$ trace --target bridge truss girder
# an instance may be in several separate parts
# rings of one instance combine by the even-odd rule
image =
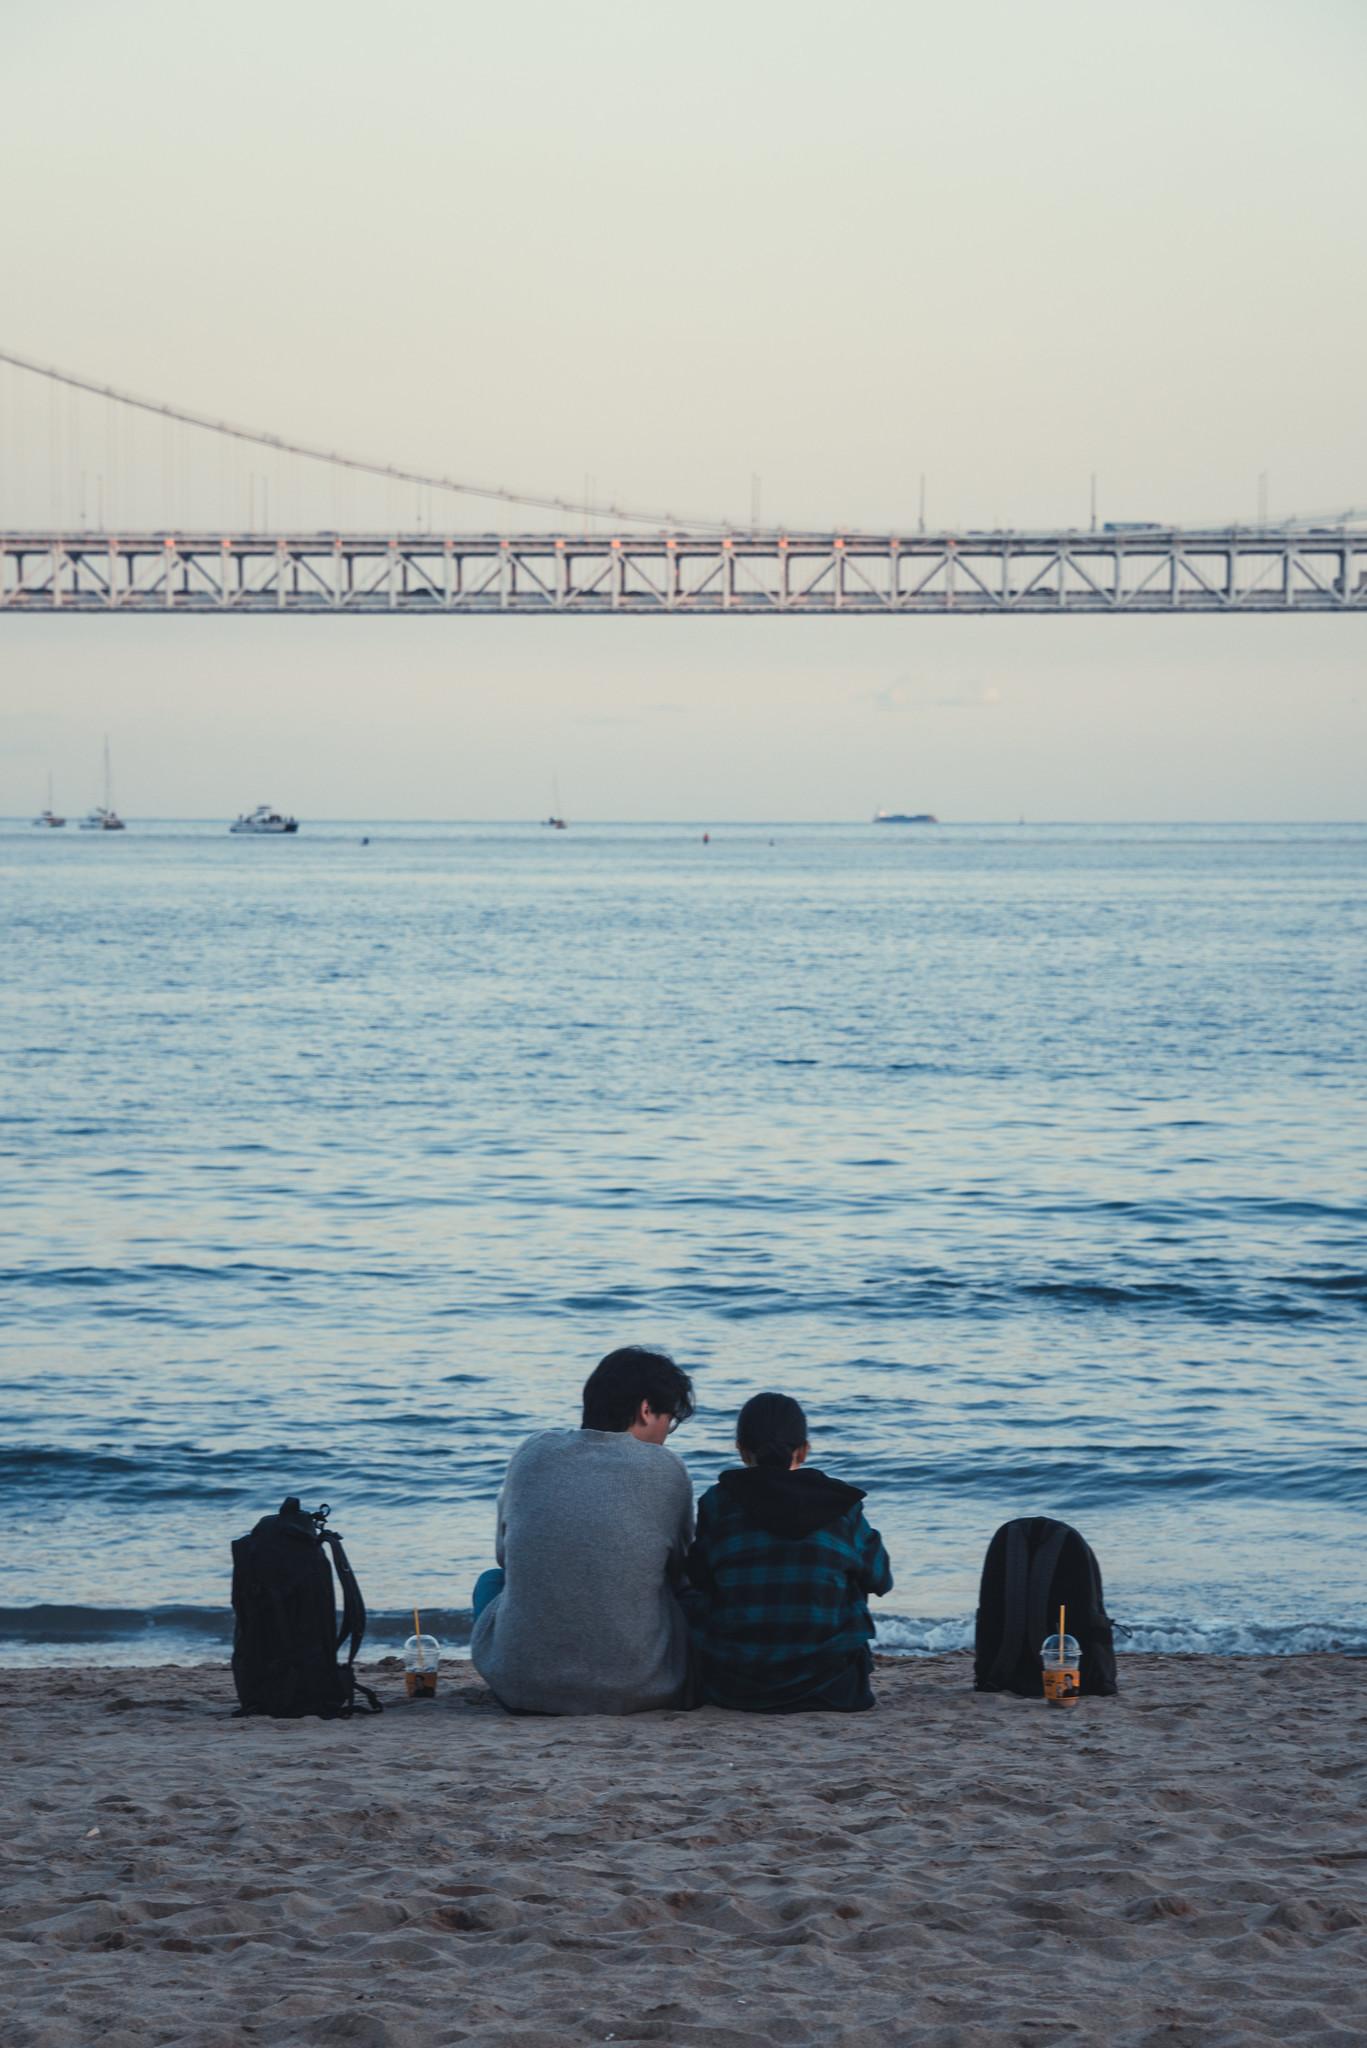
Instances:
[[[1348,528],[1221,530],[1154,529],[1127,533],[1028,532],[894,535],[740,533],[723,537],[670,534],[623,538],[592,535],[60,535],[37,532],[0,534],[0,612],[353,615],[438,614],[753,616],[1042,615],[1367,611],[1367,532]]]

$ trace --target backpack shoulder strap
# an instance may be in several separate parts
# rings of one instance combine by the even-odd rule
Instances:
[[[1060,1522],[1052,1525],[1030,1565],[1028,1598],[1027,1602],[1030,1648],[1036,1653],[1050,1631],[1049,1622],[1050,1589],[1059,1559],[1070,1532],[1068,1525]]]
[[[366,1609],[359,1585],[345,1552],[340,1536],[324,1529],[320,1537],[330,1550],[342,1593],[342,1613],[337,1636],[337,1649],[348,1646],[344,1673],[349,1702],[342,1712],[347,1713],[353,1711],[355,1693],[364,1695],[371,1713],[382,1712],[382,1704],[374,1692],[356,1680],[353,1668],[366,1628]]]
[[[987,1681],[988,1689],[995,1689],[1005,1684],[1015,1670],[1023,1646],[1027,1620],[1028,1552],[1023,1528],[1019,1520],[1008,1524],[1006,1532],[1003,1591],[1003,1627],[1002,1636]]]
[[[324,1529],[321,1533],[321,1540],[331,1552],[342,1594],[342,1613],[337,1635],[336,1649],[347,1646],[347,1664],[354,1663],[363,1638],[366,1624],[366,1610],[359,1586],[344,1550],[340,1536]]]

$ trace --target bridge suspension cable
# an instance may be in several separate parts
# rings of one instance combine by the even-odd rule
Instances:
[[[114,387],[0,347],[0,362],[54,382],[168,420],[288,455],[394,482],[548,512],[569,513],[667,530],[726,533],[738,530],[733,522],[712,517],[679,517],[676,513],[517,490],[413,470],[337,450],[330,450],[220,419]]]
[[[1322,531],[1332,528],[1355,528],[1367,523],[1367,507],[1348,507],[1328,513],[1294,515],[1276,523],[1289,531]]]

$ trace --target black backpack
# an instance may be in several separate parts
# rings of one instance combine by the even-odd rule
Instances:
[[[1101,1574],[1094,1552],[1075,1529],[1049,1517],[1016,1519],[998,1528],[990,1543],[983,1568],[975,1626],[974,1685],[978,1690],[1041,1698],[1043,1691],[1040,1645],[1056,1630],[1058,1607],[1065,1603],[1067,1632],[1077,1639],[1082,1651],[1080,1689],[1083,1694],[1110,1696],[1118,1692],[1113,1623],[1105,1612]]]
[[[366,1608],[338,1534],[325,1528],[328,1506],[305,1512],[294,1496],[285,1499],[278,1514],[263,1517],[249,1534],[232,1542],[232,1600],[235,1622],[232,1669],[241,1715],[345,1717],[357,1710],[356,1693],[362,1694],[374,1714],[383,1710],[375,1694],[356,1680],[353,1667],[365,1631]],[[337,1623],[330,1549],[342,1591],[342,1617]],[[347,1644],[346,1662],[338,1663],[338,1650]]]

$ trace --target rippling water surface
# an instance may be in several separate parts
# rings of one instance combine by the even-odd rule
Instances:
[[[1079,1524],[1101,1556],[1111,1608],[1150,1647],[1366,1646],[1367,1414],[1361,1386],[1367,1254],[1363,1033],[1367,1007],[1367,831],[1362,828],[732,828],[530,827],[306,826],[296,840],[234,840],[218,826],[138,826],[119,839],[1,826],[4,1229],[0,1441],[0,1658],[222,1653],[229,1540],[288,1491],[332,1502],[384,1640],[415,1598],[459,1641],[506,1457],[527,1430],[577,1420],[577,1389],[600,1353],[630,1339],[666,1344],[697,1377],[700,1415],[676,1440],[700,1487],[720,1468],[739,1402],[770,1385],[807,1405],[819,1462],[867,1487],[898,1578],[880,1617],[884,1648],[931,1648],[965,1641],[986,1539],[1008,1515],[1051,1511]]]

